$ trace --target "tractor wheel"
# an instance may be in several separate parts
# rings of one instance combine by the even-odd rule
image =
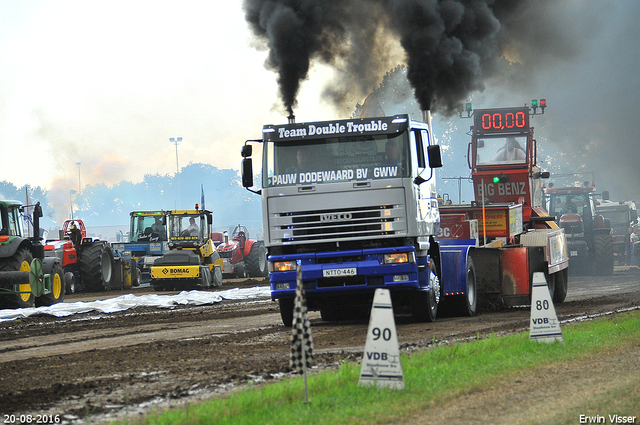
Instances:
[[[117,289],[121,290],[125,289],[125,285],[124,278],[125,278],[124,271],[124,266],[122,262],[122,259],[118,257],[119,258],[114,258],[113,278],[112,289]]]
[[[440,298],[440,289],[439,280],[436,273],[436,268],[432,260],[429,273],[429,279],[430,283],[428,291],[420,291],[416,292],[411,301],[411,309],[413,317],[419,322],[433,322],[436,320],[438,305]]]
[[[60,264],[56,263],[53,267],[50,273],[51,287],[51,292],[36,298],[35,303],[36,306],[49,306],[64,301],[65,295],[65,285],[64,272]]]
[[[114,256],[111,248],[106,242],[96,242],[82,247],[79,263],[80,275],[85,290],[93,292],[98,291],[107,291],[112,289],[114,277]]]
[[[267,275],[267,258],[266,249],[263,243],[258,242],[254,242],[251,248],[249,254],[245,258],[245,265],[248,273],[250,277],[263,277]]]
[[[196,284],[196,288],[199,289],[206,289],[211,287],[212,285],[212,277],[209,269],[208,266],[204,265],[200,267],[200,279],[198,284]]]
[[[64,276],[65,280],[65,294],[70,295],[68,294],[73,294],[77,291],[75,275],[71,272],[67,272]]]
[[[553,274],[555,277],[555,290],[552,295],[553,303],[558,304],[563,303],[566,297],[568,288],[568,267],[562,270]]]
[[[279,298],[279,304],[280,312],[282,321],[285,327],[292,327],[293,323],[294,298]]]
[[[614,261],[613,238],[608,234],[596,234],[594,237],[594,255],[592,259],[593,275],[608,276],[613,275]]]
[[[246,268],[244,262],[240,262],[235,264],[234,269],[234,274],[236,278],[239,278],[244,279],[248,277],[247,269]]]
[[[219,266],[214,266],[214,267],[212,271],[213,282],[212,283],[212,287],[218,287],[222,286],[223,275],[221,270]]]
[[[133,287],[137,287],[140,285],[141,279],[141,270],[138,268],[137,263],[135,259],[131,259],[130,264],[130,274],[131,286]]]
[[[0,260],[0,271],[30,271],[30,267],[33,257],[29,250],[22,248],[17,250],[15,254],[11,257]],[[34,307],[34,294],[30,293],[28,294],[8,294],[0,297],[0,303],[3,308],[25,308]],[[28,283],[18,285],[21,291],[31,291],[31,285]]]

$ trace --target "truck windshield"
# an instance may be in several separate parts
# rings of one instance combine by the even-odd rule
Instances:
[[[487,165],[511,163],[526,163],[526,150],[527,136],[500,136],[498,137],[490,137],[478,138],[476,153],[476,165]]]
[[[388,135],[375,135],[314,139],[292,142],[280,142],[266,141],[265,146],[265,164],[264,187],[303,184],[323,184],[343,181],[406,177],[410,175],[408,156],[408,142],[407,131],[400,134]]]

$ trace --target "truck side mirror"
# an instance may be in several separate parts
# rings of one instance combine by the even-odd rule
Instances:
[[[610,199],[610,195],[608,191],[603,191],[602,194],[602,199],[604,200],[608,200]]]
[[[241,163],[241,170],[242,184],[244,188],[252,187],[254,183],[253,182],[252,160],[248,157],[244,157]],[[247,146],[243,146],[243,154],[244,152],[244,148]],[[248,146],[250,148],[252,146]]]
[[[442,161],[440,146],[438,145],[432,145],[427,147],[427,150],[429,165],[430,168],[439,168],[443,166]]]
[[[633,209],[634,210],[630,210],[630,218],[632,222],[636,221],[638,219],[637,210]]]
[[[242,146],[241,154],[243,158],[246,158],[251,157],[252,153],[252,145],[248,145],[246,144]]]

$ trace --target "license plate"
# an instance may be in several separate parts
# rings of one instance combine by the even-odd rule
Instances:
[[[578,252],[576,251],[570,251],[570,256],[578,256]]]
[[[354,266],[354,268],[346,268],[328,269],[324,269],[323,272],[323,277],[336,277],[349,276],[353,276],[357,275],[357,270]]]

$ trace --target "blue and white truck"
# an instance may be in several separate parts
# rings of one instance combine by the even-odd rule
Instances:
[[[440,219],[434,170],[442,166],[441,152],[432,135],[430,116],[426,111],[424,122],[414,121],[408,115],[297,123],[291,117],[286,125],[264,125],[262,140],[246,142],[242,150],[242,179],[244,187],[261,195],[266,245],[268,252],[271,298],[279,302],[283,323],[288,327],[292,324],[297,268],[301,267],[308,308],[320,312],[324,321],[349,317],[354,311],[370,309],[375,289],[385,288],[391,291],[395,311],[408,310],[419,321],[434,321],[441,301],[467,315],[475,315],[477,306],[475,269],[469,251],[478,245],[477,224],[475,220],[465,220],[471,230],[468,239],[446,240],[446,246],[437,241]],[[253,186],[252,143],[262,143],[262,179],[258,187]]]

